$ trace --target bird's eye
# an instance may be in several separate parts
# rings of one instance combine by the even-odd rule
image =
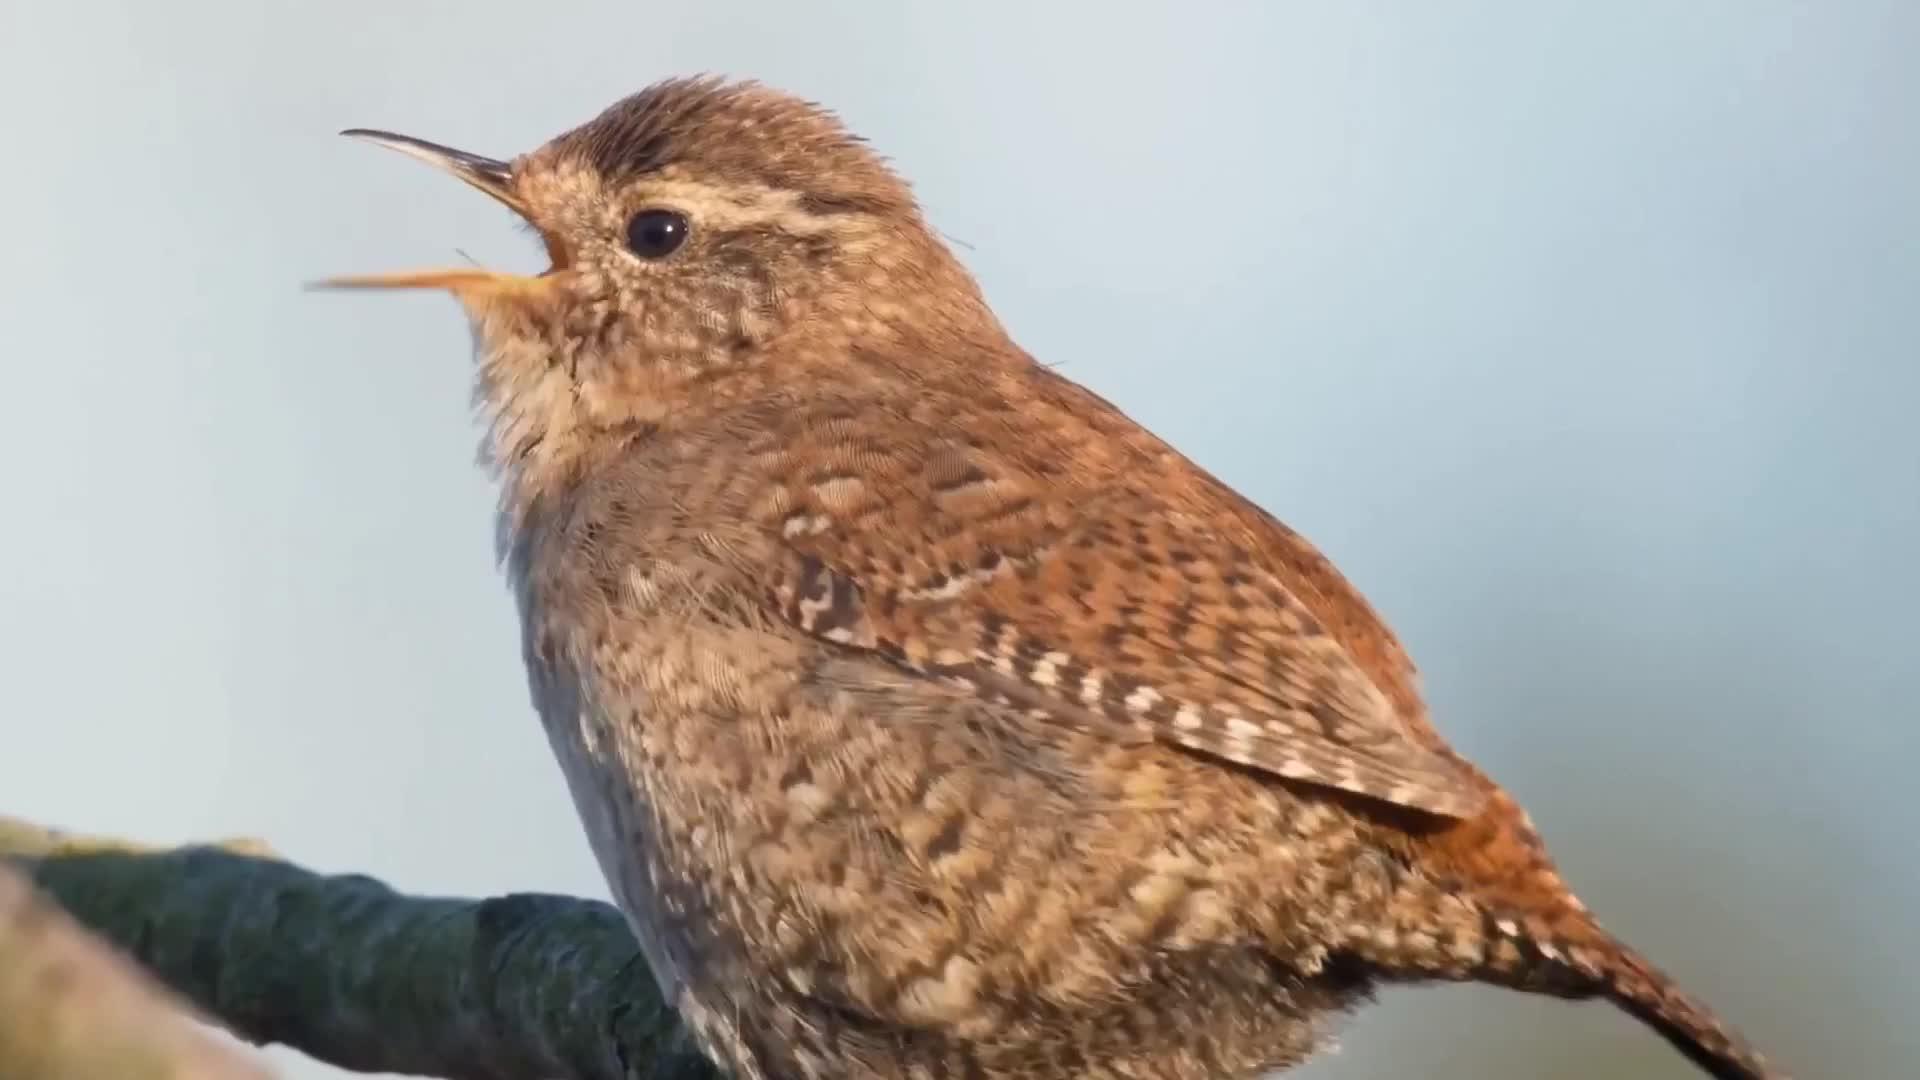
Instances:
[[[627,229],[627,243],[633,253],[645,259],[658,259],[669,255],[682,245],[690,231],[690,224],[684,215],[676,211],[664,209],[647,209],[637,213],[630,219]]]

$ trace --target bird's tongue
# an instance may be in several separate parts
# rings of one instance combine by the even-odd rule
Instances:
[[[316,287],[339,289],[444,289],[456,292],[465,290],[498,288],[514,280],[515,276],[474,268],[459,268],[334,276],[316,283]]]

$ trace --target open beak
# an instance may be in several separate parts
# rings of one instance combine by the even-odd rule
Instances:
[[[340,133],[403,153],[454,176],[530,220],[529,208],[514,190],[511,164],[415,138],[378,130],[354,128]],[[316,283],[316,287],[386,289],[425,288],[447,289],[458,293],[525,286],[532,278],[469,267],[463,268],[348,275],[329,278]],[[563,252],[554,238],[542,232],[555,267],[563,265]]]

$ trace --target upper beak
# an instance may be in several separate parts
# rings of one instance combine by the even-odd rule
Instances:
[[[528,206],[513,189],[513,171],[510,163],[465,152],[417,138],[371,129],[354,128],[342,131],[341,135],[361,139],[402,153],[448,173],[502,203],[523,218],[529,218]],[[444,288],[458,291],[489,286],[496,287],[526,283],[527,278],[475,268],[450,269],[340,276],[320,281],[319,286],[338,288]],[[546,244],[556,266],[561,262],[561,251],[550,236]]]

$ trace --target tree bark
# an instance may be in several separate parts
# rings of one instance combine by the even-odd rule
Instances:
[[[317,875],[242,842],[158,851],[76,837],[0,817],[0,859],[12,862],[77,920],[130,954],[152,974],[248,1042],[283,1044],[349,1070],[416,1074],[462,1080],[717,1080],[718,1075],[687,1041],[673,1011],[666,1007],[622,915],[605,903],[551,895],[519,894],[480,900],[405,896],[364,875]]]

